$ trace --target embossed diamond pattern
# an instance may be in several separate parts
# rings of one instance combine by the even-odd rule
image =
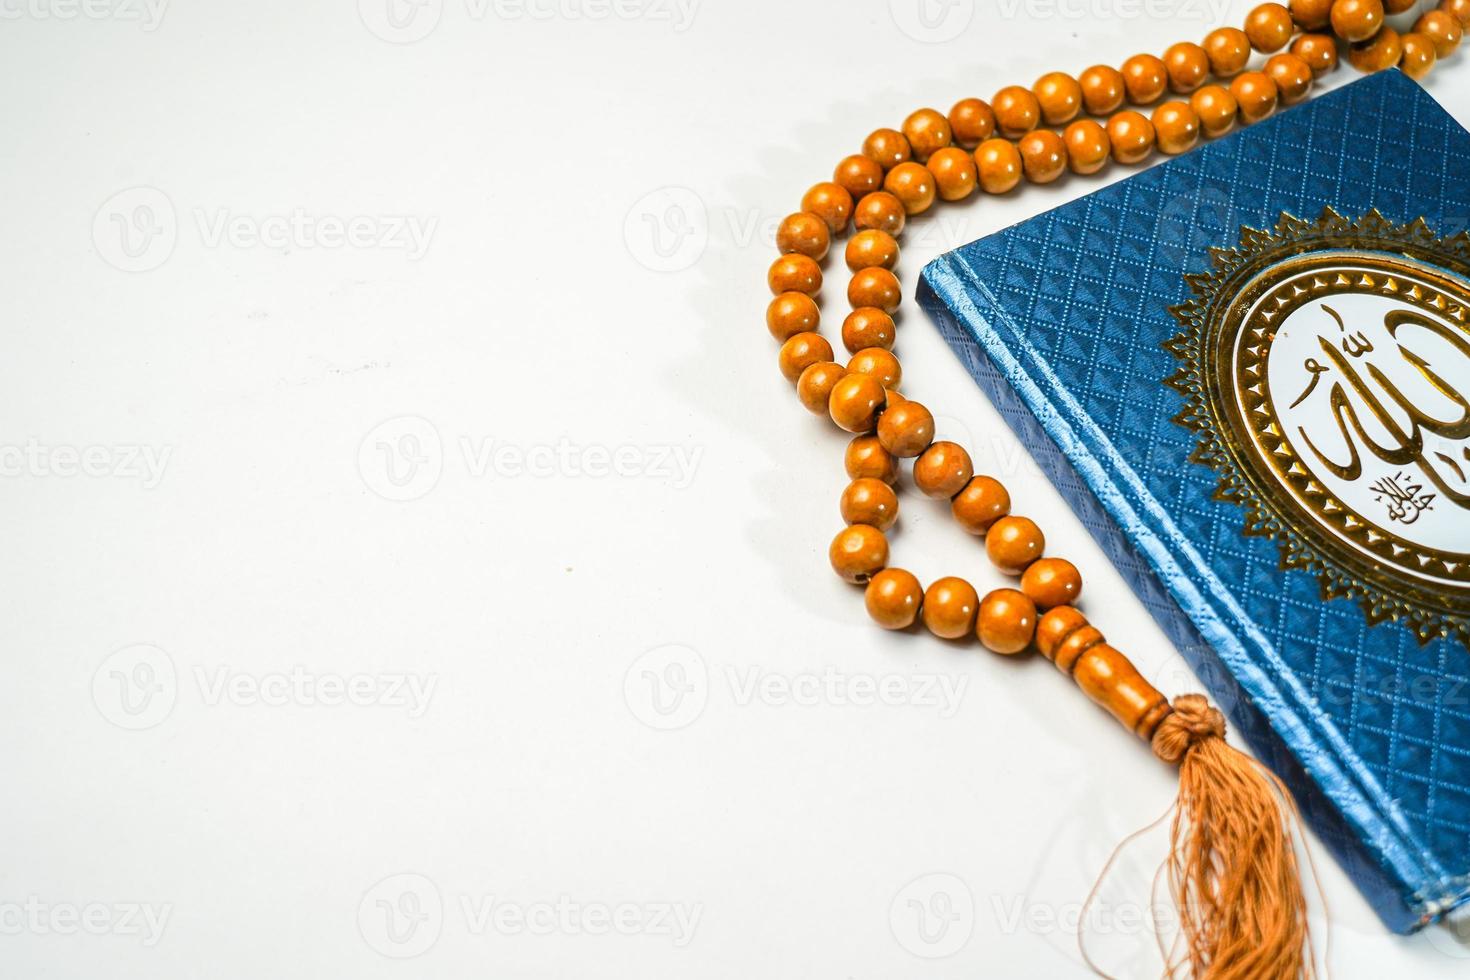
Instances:
[[[1210,497],[1218,479],[1212,470],[1187,460],[1196,436],[1171,421],[1184,402],[1162,382],[1178,364],[1160,345],[1178,329],[1166,308],[1188,297],[1183,274],[1208,269],[1206,247],[1236,245],[1238,226],[1270,227],[1281,210],[1313,218],[1327,205],[1354,217],[1374,207],[1398,222],[1421,216],[1441,235],[1470,226],[1470,138],[1410,80],[1394,72],[1369,78],[936,260],[983,287],[972,297],[981,310],[999,308],[1023,335],[1009,340],[1043,369],[1027,371],[1053,409],[1070,422],[1078,406],[1189,538],[1214,576],[1232,587],[1235,598],[1349,749],[1348,766],[1367,773],[1366,792],[1387,822],[1405,830],[1422,868],[1441,882],[1441,893],[1407,898],[1429,907],[1470,893],[1470,652],[1444,641],[1422,646],[1400,625],[1368,627],[1360,608],[1350,600],[1322,601],[1313,576],[1280,570],[1276,543],[1242,536],[1243,510]],[[1059,456],[1045,466],[1106,544],[1112,521]],[[961,313],[939,320],[947,338],[977,378],[998,376]],[[1119,564],[1132,566],[1143,598],[1167,619],[1180,617],[1177,607],[1133,549],[1119,549]],[[1316,790],[1303,786],[1298,795],[1329,839],[1344,833]],[[1002,393],[996,400],[1013,426],[1038,434],[1037,422],[1019,401]],[[1252,744],[1266,743],[1268,760],[1290,774],[1295,761],[1271,748],[1272,734],[1257,730]],[[1189,642],[1187,623],[1175,638]],[[1361,857],[1341,854],[1350,866]]]

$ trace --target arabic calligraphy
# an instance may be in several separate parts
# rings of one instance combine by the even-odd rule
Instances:
[[[1470,438],[1470,401],[1457,386],[1457,379],[1470,379],[1470,344],[1447,325],[1411,309],[1392,309],[1383,315],[1382,330],[1390,342],[1381,361],[1368,357],[1380,350],[1362,329],[1350,330],[1337,310],[1323,301],[1319,308],[1337,328],[1335,337],[1330,330],[1319,332],[1316,339],[1326,364],[1310,355],[1301,362],[1309,381],[1289,408],[1296,408],[1313,395],[1325,377],[1332,378],[1328,392],[1329,412],[1348,455],[1339,462],[1320,449],[1304,425],[1297,430],[1320,463],[1345,481],[1359,480],[1363,471],[1360,447],[1392,466],[1412,465],[1448,499],[1460,508],[1470,508],[1470,489],[1465,470],[1452,451],[1426,445],[1426,435],[1451,443]],[[1443,400],[1459,412],[1443,419],[1403,390],[1407,385],[1391,376],[1396,367],[1407,365]],[[1407,338],[1415,334],[1413,327],[1440,341],[1452,354],[1434,358],[1442,366],[1436,371],[1429,358],[1415,350]],[[1389,437],[1381,441],[1370,432],[1366,415]],[[1449,446],[1470,464],[1470,446]]]
[[[1431,509],[1435,493],[1424,493],[1422,484],[1408,481],[1403,473],[1399,472],[1392,477],[1383,477],[1371,485],[1377,496],[1374,498],[1387,506],[1387,515],[1391,521],[1413,524],[1422,512]]]

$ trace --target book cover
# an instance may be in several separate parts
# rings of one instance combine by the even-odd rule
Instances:
[[[1306,817],[1391,929],[1412,931],[1470,900],[1470,237],[1470,136],[1414,82],[1396,71],[1373,75],[934,260],[922,272],[918,301],[1126,576],[1258,756],[1289,784]]]

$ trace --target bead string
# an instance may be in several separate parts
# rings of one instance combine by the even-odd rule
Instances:
[[[1385,15],[1407,12],[1417,0],[1291,0],[1290,7],[1265,2],[1248,13],[1243,29],[1217,28],[1199,43],[1179,42],[1159,56],[1135,54],[1118,69],[1096,65],[1075,78],[1059,71],[1044,75],[1031,87],[1002,87],[991,101],[963,98],[946,115],[927,107],[910,114],[899,129],[874,129],[858,153],[839,161],[832,180],[813,185],[776,233],[780,256],[769,268],[768,329],[782,343],[778,364],[805,407],[854,434],[844,456],[850,482],[839,502],[845,526],[830,543],[829,560],[842,579],[865,586],[866,610],[882,628],[905,629],[919,619],[932,634],[953,640],[973,634],[992,652],[1014,655],[1034,645],[1089,689],[1075,664],[1090,650],[1111,651],[1074,605],[1083,587],[1079,571],[1065,558],[1044,557],[1045,536],[1032,520],[1011,513],[1011,498],[1000,481],[975,473],[969,453],[955,442],[934,441],[934,419],[927,407],[900,394],[901,365],[892,351],[901,287],[895,275],[899,237],[909,217],[976,192],[1004,194],[1022,181],[1047,184],[1065,172],[1094,174],[1110,160],[1137,164],[1155,149],[1170,156],[1267,116],[1306,97],[1314,80],[1337,67],[1340,40],[1352,65],[1365,73],[1396,66],[1417,79],[1455,51],[1470,20],[1470,0],[1445,0],[1402,35],[1384,23]],[[998,588],[981,598],[966,579],[947,575],[924,588],[912,573],[890,565],[886,532],[898,516],[899,459],[913,459],[912,480],[923,495],[951,501],[952,514],[965,531],[984,538],[988,558],[1002,573],[1019,577],[1018,588]],[[833,347],[818,331],[822,260],[850,223],[855,229],[843,252],[852,275],[841,336],[851,358],[845,367],[833,360]],[[1116,704],[1120,695],[1099,689],[1087,691],[1146,739],[1171,710],[1165,702]],[[1160,103],[1149,116],[1121,105],[1149,106],[1168,91],[1189,97]],[[1097,671],[1133,670],[1121,654]],[[1261,70],[1245,70],[1253,51],[1270,56]]]

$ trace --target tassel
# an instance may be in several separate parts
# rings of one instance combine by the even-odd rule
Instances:
[[[1036,647],[1092,699],[1151,745],[1156,757],[1179,767],[1180,791],[1173,813],[1170,855],[1163,866],[1180,918],[1180,936],[1173,953],[1163,949],[1167,977],[1190,976],[1198,980],[1308,980],[1315,975],[1314,956],[1295,848],[1301,825],[1293,801],[1277,776],[1225,743],[1225,717],[1200,694],[1186,694],[1170,702],[1074,607],[1059,605],[1041,617],[1035,636]],[[1084,907],[1088,909],[1126,840],[1107,862]],[[1079,948],[1086,963],[1103,976],[1085,949],[1085,933],[1079,932]]]
[[[1291,980],[1314,977],[1314,955],[1294,844],[1301,830],[1295,806],[1277,776],[1225,743],[1225,717],[1200,694],[1178,696],[1150,740],[1154,753],[1165,762],[1179,765],[1180,791],[1171,826],[1171,849],[1166,865],[1170,890],[1180,913],[1182,947],[1166,966],[1171,977],[1184,967],[1197,980]]]

